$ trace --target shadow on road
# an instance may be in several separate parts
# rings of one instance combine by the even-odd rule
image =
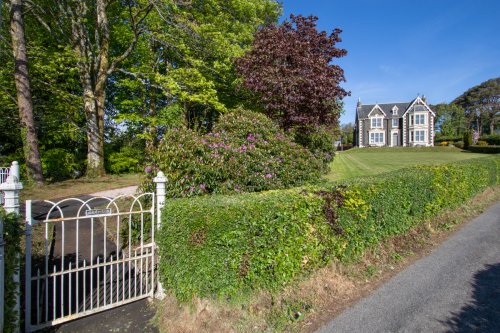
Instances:
[[[457,312],[452,314],[452,316],[443,323],[449,328],[448,332],[500,332],[500,263],[492,265],[487,265],[486,268],[476,273],[474,277],[473,286],[473,299],[470,303],[465,305]]]

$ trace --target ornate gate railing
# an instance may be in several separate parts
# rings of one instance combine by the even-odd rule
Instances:
[[[153,296],[156,286],[156,262],[154,237],[156,228],[155,211],[155,196],[152,192],[135,196],[120,196],[116,198],[94,197],[84,200],[76,198],[66,199],[56,202],[27,200],[26,205],[26,221],[25,306],[25,330],[28,332],[61,323],[148,297]]]
[[[10,171],[10,167],[0,167],[0,184],[6,182],[7,178],[9,175]],[[4,195],[2,191],[0,191],[0,205],[3,205],[4,201]]]

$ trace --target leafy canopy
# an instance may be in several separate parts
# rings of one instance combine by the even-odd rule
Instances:
[[[304,17],[300,15],[296,16],[292,14],[289,20],[280,25],[270,25],[256,33],[252,49],[245,55],[237,61],[237,69],[243,80],[243,86],[255,94],[261,102],[266,113],[272,118],[277,120],[282,128],[287,129],[295,127],[304,128],[320,125],[337,125],[340,112],[340,101],[350,93],[338,85],[345,80],[344,71],[338,65],[332,64],[333,58],[339,58],[346,55],[347,51],[336,47],[336,43],[341,42],[340,36],[341,30],[336,28],[329,36],[325,31],[319,32],[316,28],[317,17],[312,16]]]

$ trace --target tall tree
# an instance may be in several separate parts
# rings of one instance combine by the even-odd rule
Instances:
[[[38,144],[38,139],[35,127],[33,112],[33,105],[30,79],[28,69],[28,61],[24,29],[23,8],[23,0],[11,0],[11,19],[10,26],[15,69],[14,73],[17,96],[17,105],[19,110],[19,114],[23,144],[23,148],[25,157],[28,178],[36,183],[40,185],[44,182]]]
[[[140,34],[144,28],[144,20],[153,6],[148,1],[134,0],[119,2],[111,2],[107,0],[99,0],[51,1],[47,0],[46,6],[37,6],[43,15],[37,16],[41,25],[45,27],[50,34],[57,35],[56,39],[62,44],[71,45],[77,62],[82,93],[83,105],[86,121],[87,143],[87,176],[99,176],[104,174],[104,136],[106,87],[110,75],[118,70],[120,64],[133,52]],[[59,19],[50,21],[46,18],[60,17]],[[126,44],[123,49],[118,49],[117,45]],[[111,23],[108,17],[111,12]]]
[[[443,103],[431,106],[432,109],[435,110],[437,117],[435,123],[436,128],[436,132],[442,136],[451,137],[461,137],[467,128],[467,118],[466,120],[464,109],[458,105],[452,103],[448,104]]]
[[[347,51],[336,47],[337,42],[341,42],[340,29],[336,29],[329,35],[325,32],[319,32],[316,28],[317,17],[312,16],[304,17],[300,15],[296,16],[292,14],[289,20],[280,25],[271,25],[257,32],[251,50],[237,62],[238,73],[243,77],[243,86],[257,95],[268,115],[277,120],[284,129],[313,127],[321,124],[337,126],[341,110],[340,101],[350,93],[340,87],[340,82],[345,81],[344,72],[338,65],[332,63],[333,59],[345,56]]]
[[[483,121],[486,120],[488,125],[490,134],[494,134],[497,119],[500,115],[500,78],[493,78],[469,89],[452,102],[464,108],[470,122],[476,121],[477,129],[481,134]]]
[[[138,94],[146,98],[142,101],[136,99],[136,105],[131,109],[131,99],[125,94],[118,105],[119,119],[140,123],[155,123],[159,126],[170,124],[178,116],[180,111],[185,125],[193,129],[205,129],[210,127],[219,114],[244,103],[244,96],[238,86],[238,78],[236,74],[234,60],[242,55],[250,48],[254,34],[261,26],[277,22],[282,6],[275,0],[213,0],[167,1],[155,1],[154,10],[146,21],[148,27],[138,45],[138,52],[127,60],[120,73],[131,79],[136,79],[155,94]],[[128,96],[137,96],[138,88],[131,80],[124,80],[123,76],[118,80],[112,80],[118,89],[128,88]],[[155,108],[145,108],[153,102],[157,103]],[[136,117],[142,113],[144,117]]]

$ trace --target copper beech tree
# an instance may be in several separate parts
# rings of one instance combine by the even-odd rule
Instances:
[[[305,129],[321,125],[337,125],[341,107],[341,100],[350,93],[340,87],[340,83],[345,80],[343,68],[331,62],[336,58],[344,57],[348,51],[336,47],[336,43],[341,42],[340,29],[335,29],[329,36],[325,31],[319,32],[316,27],[317,17],[313,16],[305,17],[300,15],[296,16],[292,14],[290,20],[278,25],[273,25],[265,27],[256,33],[252,48],[248,53],[237,61],[237,70],[243,81],[243,87],[253,92],[261,103],[266,113],[278,122],[283,129]]]

